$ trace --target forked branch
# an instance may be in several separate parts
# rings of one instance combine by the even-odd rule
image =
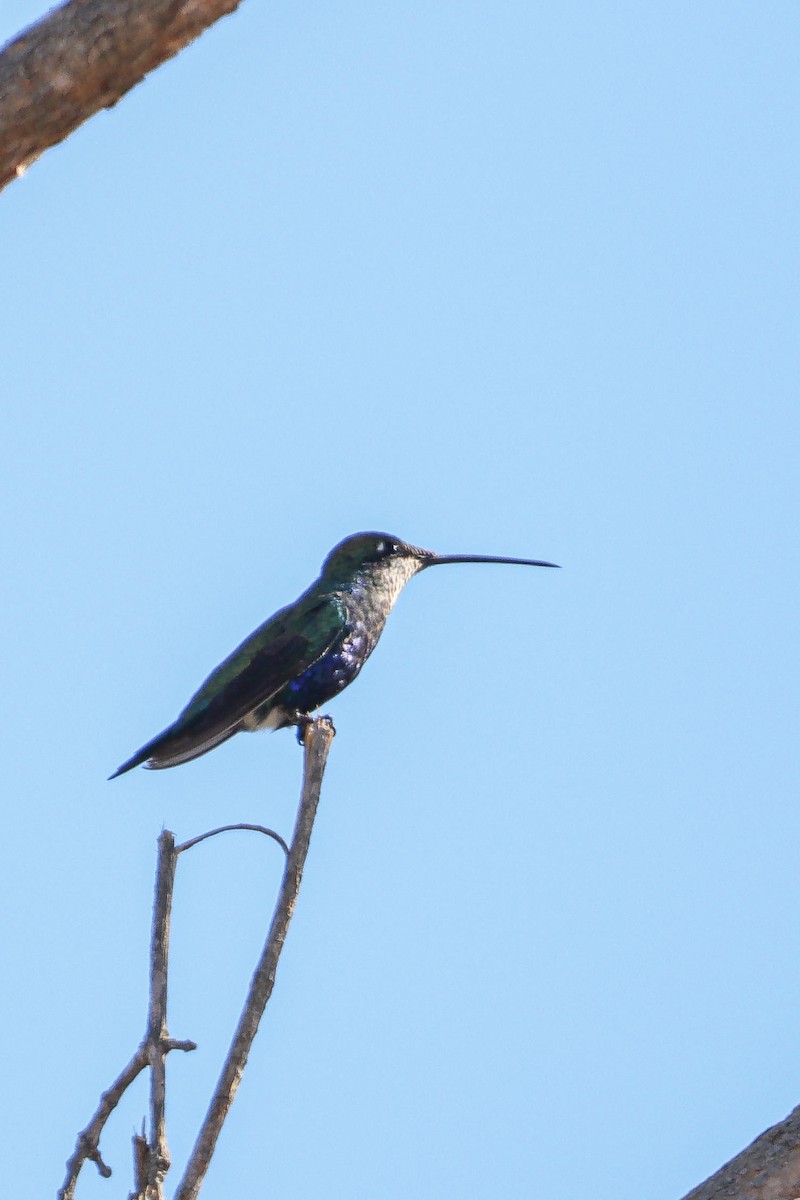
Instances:
[[[77,1139],[75,1150],[68,1162],[66,1178],[58,1194],[58,1200],[73,1200],[79,1172],[86,1161],[94,1161],[104,1178],[112,1174],[99,1153],[100,1139],[104,1126],[125,1092],[143,1069],[150,1067],[151,1077],[149,1139],[144,1132],[134,1138],[136,1200],[163,1200],[163,1182],[170,1165],[165,1118],[166,1082],[166,1055],[171,1049],[195,1050],[195,1042],[170,1039],[167,1030],[167,988],[171,908],[178,855],[208,838],[233,829],[251,829],[267,835],[280,844],[287,857],[280,891],[270,928],[234,1038],[175,1200],[187,1200],[198,1195],[221,1129],[234,1098],[258,1026],[274,985],[277,965],[297,899],[317,808],[325,765],[335,732],[329,718],[316,718],[304,728],[304,779],[291,847],[274,831],[260,825],[238,824],[207,832],[176,847],[173,833],[164,830],[159,839],[150,956],[150,992],[147,1031],[136,1053],[101,1099],[95,1114]]]
[[[247,999],[207,1113],[183,1176],[176,1191],[174,1200],[196,1200],[212,1157],[220,1131],[236,1094],[258,1026],[273,989],[277,965],[296,904],[318,804],[322,779],[330,746],[335,733],[332,723],[326,718],[318,718],[306,725],[303,736],[305,751],[303,788],[291,844],[273,920],[251,983]]]
[[[177,857],[173,834],[164,830],[159,839],[159,844],[150,950],[150,993],[147,1031],[133,1057],[101,1099],[96,1111],[86,1128],[79,1134],[74,1152],[67,1164],[67,1173],[57,1200],[72,1200],[80,1171],[85,1161],[94,1161],[103,1177],[110,1178],[111,1170],[102,1160],[99,1149],[100,1136],[108,1119],[127,1089],[146,1067],[151,1067],[151,1138],[147,1146],[147,1164],[146,1179],[136,1181],[147,1200],[162,1200],[162,1182],[169,1165],[164,1118],[166,1054],[173,1049],[196,1050],[196,1043],[168,1038],[166,1019],[169,938],[171,906]]]

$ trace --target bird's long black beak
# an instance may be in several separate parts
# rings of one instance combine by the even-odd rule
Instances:
[[[491,556],[465,555],[439,555],[432,552],[429,557],[424,558],[422,566],[426,568],[435,565],[443,565],[455,563],[490,563],[520,565],[527,565],[541,567],[558,568],[560,564],[539,560],[529,560],[520,558]]]

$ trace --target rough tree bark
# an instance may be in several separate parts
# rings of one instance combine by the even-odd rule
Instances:
[[[800,1105],[783,1121],[765,1131],[749,1146],[712,1176],[685,1196],[682,1200],[798,1200],[800,1196]]]
[[[221,17],[234,11],[242,0],[70,0],[10,41],[0,52],[0,189],[17,177],[48,148],[61,141],[100,109],[111,107],[152,70],[175,55]]]

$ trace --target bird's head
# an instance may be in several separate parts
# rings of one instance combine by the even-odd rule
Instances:
[[[328,555],[322,567],[322,578],[338,581],[358,575],[370,575],[396,572],[408,579],[437,557],[431,552],[411,545],[394,535],[378,532],[363,532],[349,536],[339,543]]]
[[[322,566],[322,578],[338,581],[358,576],[395,575],[404,583],[418,572],[431,566],[458,563],[494,563],[554,567],[558,565],[546,561],[492,556],[462,555],[443,555],[412,545],[391,534],[378,532],[365,532],[352,535],[342,541],[330,553]]]

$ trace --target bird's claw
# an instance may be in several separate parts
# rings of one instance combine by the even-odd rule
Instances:
[[[320,714],[316,717],[312,717],[310,714],[297,712],[295,715],[296,735],[298,745],[305,746],[305,737],[309,727],[317,721],[324,721],[329,723],[333,729],[332,719],[326,714]]]

